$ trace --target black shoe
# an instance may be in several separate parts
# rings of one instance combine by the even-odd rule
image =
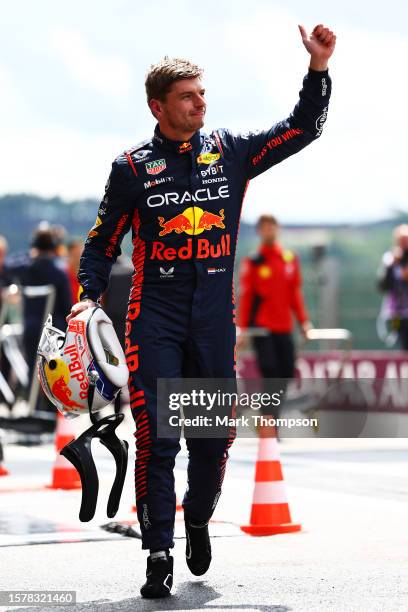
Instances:
[[[147,580],[140,590],[142,597],[147,598],[161,598],[169,596],[173,582],[173,557],[166,553],[166,558],[156,558],[152,560],[150,556],[147,559],[147,567],[146,574]]]
[[[193,523],[187,518],[185,518],[186,542],[186,562],[193,575],[200,576],[205,574],[209,567],[212,559],[211,552],[211,546],[208,528],[208,524],[197,524]]]

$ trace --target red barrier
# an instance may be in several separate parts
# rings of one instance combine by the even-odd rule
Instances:
[[[316,380],[316,390],[318,390],[318,381],[350,381],[350,385],[339,385],[338,402],[335,398],[326,403],[326,409],[356,410],[361,409],[365,411],[379,412],[408,413],[408,353],[401,351],[353,351],[344,359],[345,353],[340,351],[312,352],[301,352],[296,362],[296,378],[303,380]],[[241,357],[239,365],[239,373],[242,378],[259,378],[259,373],[254,355],[247,354]]]

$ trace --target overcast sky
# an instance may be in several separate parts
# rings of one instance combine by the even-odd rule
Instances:
[[[408,95],[408,7],[404,0],[340,0],[334,3],[321,0],[264,0],[208,0],[198,5],[186,0],[145,0],[72,0],[63,3],[52,0],[0,1],[1,14],[0,29],[0,193],[31,192],[46,196],[60,195],[66,199],[101,196],[113,157],[151,134],[155,123],[146,105],[143,85],[146,68],[164,55],[188,57],[204,67],[208,107],[205,130],[224,126],[240,132],[252,128],[266,128],[291,113],[309,60],[296,26],[302,22],[309,31],[321,21],[338,33],[338,44],[330,66],[334,92],[323,137],[304,151],[252,181],[243,210],[243,219],[251,221],[266,210],[276,214],[282,222],[370,221],[388,216],[396,209],[408,210],[407,161],[408,124],[405,117]]]

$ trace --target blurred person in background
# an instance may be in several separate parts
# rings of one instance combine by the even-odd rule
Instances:
[[[84,242],[82,238],[73,238],[67,243],[66,269],[71,289],[72,299],[72,305],[78,301],[80,286],[77,277],[79,269],[80,261],[84,246]]]
[[[378,287],[385,295],[382,306],[380,317],[384,322],[391,321],[391,328],[397,336],[400,345],[403,350],[408,350],[408,224],[403,224],[396,227],[393,232],[394,242],[394,246],[392,250],[386,252],[383,256],[378,278]]]
[[[312,327],[305,305],[302,293],[301,269],[298,256],[290,250],[283,247],[278,240],[280,226],[273,215],[262,215],[255,226],[261,242],[258,250],[255,254],[244,259],[241,264],[240,277],[240,295],[238,315],[238,325],[242,331],[253,327],[265,328],[265,335],[253,336],[253,343],[258,367],[264,379],[292,379],[295,372],[295,348],[292,334],[294,317],[298,322],[302,335],[306,338],[307,331]],[[278,419],[279,407],[273,407],[263,410]],[[242,347],[245,343],[244,336],[239,336],[238,347]],[[265,381],[264,391],[268,392],[267,385]]]
[[[50,228],[55,244],[55,256],[65,263],[65,261],[68,255],[68,252],[66,244],[67,240],[67,230],[63,225],[57,224],[55,225],[51,225]]]
[[[66,329],[65,315],[72,305],[71,291],[67,275],[57,262],[57,243],[51,227],[46,223],[42,222],[35,230],[31,246],[30,257],[26,262],[10,267],[10,274],[22,287],[52,285],[55,289],[55,302],[52,314],[54,326],[62,330]],[[45,313],[46,297],[28,297],[24,295],[23,300],[23,344],[31,380],[35,369],[36,353],[44,318],[49,313]],[[54,408],[47,400],[47,407],[42,407],[56,412]],[[45,399],[41,393],[41,398]]]

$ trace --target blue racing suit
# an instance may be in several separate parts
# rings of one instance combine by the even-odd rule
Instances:
[[[156,378],[233,378],[235,374],[235,315],[233,291],[233,268],[242,202],[249,181],[320,137],[327,113],[332,82],[327,72],[309,71],[304,80],[299,100],[290,116],[265,131],[236,135],[225,129],[217,129],[207,136],[198,130],[187,143],[168,140],[156,126],[153,137],[120,155],[114,162],[94,227],[90,231],[83,254],[78,278],[82,288],[81,298],[98,299],[107,286],[111,267],[120,252],[120,243],[125,233],[132,227],[134,269],[127,316],[125,350],[130,373],[129,384],[131,408],[136,424],[136,462],[135,477],[137,510],[143,537],[143,548],[158,550],[173,547],[175,504],[173,468],[179,445],[179,439],[158,438],[156,430]],[[208,521],[214,511],[221,489],[231,438],[225,439],[189,439],[188,489],[183,501],[185,513],[195,522]]]

